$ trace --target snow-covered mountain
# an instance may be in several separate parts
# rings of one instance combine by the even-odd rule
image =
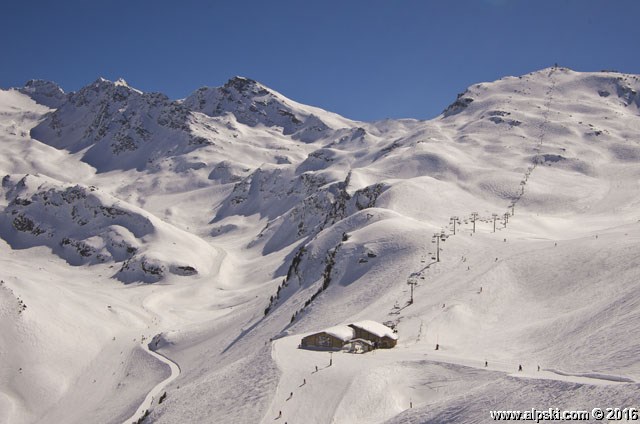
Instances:
[[[435,119],[358,122],[295,101],[248,78],[234,77],[220,88],[203,87],[181,101],[137,90],[123,82],[99,79],[75,93],[66,93],[54,83],[30,80],[23,88],[0,90],[0,261],[0,423],[131,422],[150,412],[142,422],[271,422],[278,417],[287,422],[490,422],[489,410],[590,409],[596,406],[634,407],[640,378],[640,270],[636,261],[640,255],[640,77],[612,72],[581,73],[558,67],[471,86]],[[370,319],[395,327],[399,338],[396,348],[358,355],[297,349],[302,337],[325,328]]]
[[[199,145],[212,143],[206,139],[196,136],[190,130],[190,111],[179,102],[171,101],[164,95],[157,93],[143,93],[128,86],[123,79],[113,82],[100,78],[92,84],[83,88],[76,93],[71,93],[62,104],[30,132],[33,138],[59,149],[65,149],[73,153],[83,151],[83,160],[96,168],[100,172],[113,169],[143,168],[160,154],[186,153]],[[33,97],[37,101],[41,96]]]
[[[352,126],[352,122],[338,115],[316,108],[297,103],[251,79],[237,76],[228,81],[224,86],[216,88],[203,87],[185,99],[184,105],[194,111],[201,112],[209,116],[223,116],[231,113],[238,122],[253,127],[260,125],[271,127],[280,127],[284,135],[293,135],[294,139],[310,142],[327,136],[327,131]]]

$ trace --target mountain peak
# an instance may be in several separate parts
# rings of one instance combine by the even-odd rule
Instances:
[[[227,81],[221,90],[228,91],[232,89],[245,96],[273,94],[264,86],[256,81],[252,79],[240,76],[235,76]]]
[[[121,87],[129,91],[135,92],[139,94],[143,94],[143,92],[137,89],[132,87],[122,78],[118,78],[115,82],[107,79],[103,77],[98,77],[94,82],[84,87],[80,91],[88,89],[101,91],[104,90],[110,90],[116,88]]]
[[[120,78],[116,80],[114,84],[117,86],[122,86],[129,87],[128,83],[122,78]]]
[[[109,80],[101,76],[99,76],[90,86],[98,87],[103,85],[108,86],[112,84],[112,81]]]
[[[38,79],[33,79],[26,82],[24,87],[19,90],[20,92],[29,96],[36,102],[52,108],[58,108],[66,99],[66,93],[55,83],[50,81]]]
[[[199,112],[215,117],[232,114],[239,123],[254,127],[258,125],[263,125],[269,127],[280,127],[284,136],[304,131],[295,136],[298,140],[312,141],[325,134],[324,130],[342,128],[351,126],[351,122],[337,115],[315,107],[300,104],[250,78],[239,76],[233,76],[222,87],[202,87],[184,100],[184,105],[193,111]]]
[[[171,150],[182,149],[181,151],[193,150],[198,146],[209,143],[203,138],[197,138],[191,134],[188,121],[189,113],[188,109],[178,102],[170,101],[166,96],[156,93],[144,93],[129,86],[123,78],[113,82],[101,77],[92,83],[69,95],[68,100],[60,105],[57,110],[31,129],[31,136],[56,148],[77,152],[88,148],[82,158],[100,172],[115,169],[144,168],[152,156]]]
[[[46,80],[38,79],[31,79],[25,83],[24,87],[25,89],[36,90],[45,88],[48,89],[54,89],[63,92],[59,85],[54,82]]]
[[[232,87],[241,88],[247,85],[253,85],[258,83],[254,80],[246,77],[240,76],[235,76],[233,77],[232,77],[226,82],[224,86],[227,87]]]

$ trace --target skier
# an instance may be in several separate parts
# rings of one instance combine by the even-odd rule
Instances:
[[[282,417],[282,413],[283,412],[279,411],[279,414],[277,418],[281,418]]]
[[[537,367],[538,373],[540,370],[540,365],[538,365]]]
[[[439,344],[437,343],[435,347],[435,350],[439,350]]]
[[[318,367],[316,364],[315,368],[315,372],[318,372]]]
[[[522,365],[519,365],[518,371],[523,371]]]
[[[485,361],[485,367],[488,367],[488,361]]]

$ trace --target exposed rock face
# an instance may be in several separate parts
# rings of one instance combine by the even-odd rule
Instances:
[[[58,108],[67,100],[67,96],[61,88],[55,83],[48,81],[34,79],[27,82],[24,87],[19,89],[19,91],[29,96],[38,103],[53,108]]]
[[[260,125],[271,127],[281,127],[283,135],[292,135],[304,142],[309,142],[317,139],[331,128],[319,118],[308,111],[298,108],[290,101],[279,94],[268,89],[256,81],[246,78],[237,76],[229,80],[224,86],[215,88],[205,87],[201,88],[184,100],[184,104],[192,110],[204,113],[210,116],[223,116],[227,114],[232,114],[238,122],[253,127]]]
[[[190,110],[179,102],[169,100],[165,95],[157,93],[143,93],[128,86],[124,80],[113,82],[100,78],[95,82],[68,96],[66,101],[60,104],[58,109],[31,131],[32,137],[55,147],[75,152],[88,148],[83,159],[100,171],[106,171],[114,169],[144,168],[149,160],[169,152],[186,152],[208,142],[200,136],[194,136],[190,130]]]
[[[157,219],[144,211],[117,199],[90,186],[64,184],[48,178],[28,175],[24,176],[6,176],[3,180],[3,187],[7,194],[8,205],[0,215],[0,230],[4,239],[16,248],[26,248],[36,246],[48,246],[54,253],[73,265],[93,264],[111,262],[123,264],[114,277],[126,282],[140,281],[149,282],[158,281],[169,273],[186,276],[199,274],[196,266],[176,260],[158,258],[148,254],[150,245],[147,236],[159,234],[159,239],[153,243],[168,243],[170,240],[163,241],[161,225]],[[189,245],[177,247],[188,253]]]
[[[121,261],[131,258],[137,251],[141,244],[139,239],[153,231],[153,225],[147,217],[119,205],[118,201],[100,192],[95,188],[78,185],[66,186],[49,179],[30,175],[22,177],[9,192],[10,201],[3,214],[5,238],[11,241],[18,247],[28,247],[38,245],[47,245],[57,254],[74,265],[112,261]]]
[[[210,116],[221,116],[227,113],[232,113],[240,123],[251,126],[262,124],[268,126],[282,126],[285,133],[293,133],[302,122],[291,109],[286,102],[260,84],[253,80],[241,77],[233,77],[224,86],[214,88],[204,87],[198,90],[185,100],[185,105],[191,109],[204,113]]]
[[[470,97],[468,92],[465,92],[458,94],[457,99],[451,104],[443,111],[443,115],[446,117],[457,114],[461,112],[469,106],[474,100],[472,97]]]

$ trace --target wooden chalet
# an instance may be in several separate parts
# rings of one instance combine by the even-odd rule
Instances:
[[[363,339],[372,342],[376,348],[393,348],[397,343],[398,337],[392,329],[380,323],[370,320],[366,320],[351,324],[348,326],[354,329],[356,339]]]
[[[302,339],[299,347],[304,349],[321,350],[339,350],[344,349],[349,352],[356,353],[362,353],[370,351],[377,348],[393,348],[397,343],[398,337],[392,329],[380,323],[374,321],[366,320],[347,325],[341,325],[329,328],[313,334],[308,335]]]
[[[319,350],[341,350],[345,344],[354,338],[355,333],[354,329],[345,325],[328,328],[323,331],[309,335],[303,338],[300,345],[301,348]]]

